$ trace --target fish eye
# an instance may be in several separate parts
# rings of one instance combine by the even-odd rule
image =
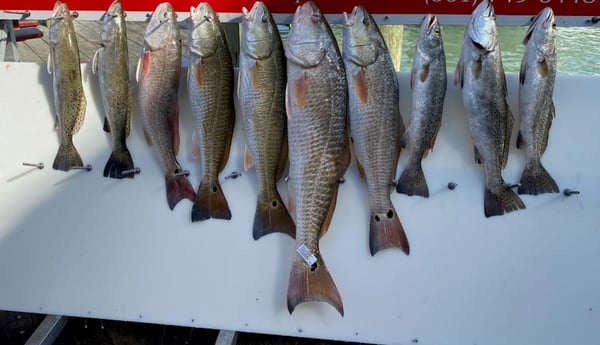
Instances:
[[[363,17],[362,21],[363,25],[366,25],[364,26],[368,25],[368,21],[366,17]]]
[[[312,21],[316,23],[320,21],[320,16],[317,14],[313,14],[311,18]]]
[[[552,28],[555,29],[556,27],[556,23],[552,23]]]
[[[264,14],[261,19],[262,23],[267,23],[268,20],[266,16]]]
[[[439,28],[435,28],[434,31],[435,34],[438,35],[440,34],[441,30]]]

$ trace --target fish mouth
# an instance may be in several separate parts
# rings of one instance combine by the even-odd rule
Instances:
[[[344,24],[348,26],[353,26],[356,21],[357,20],[361,20],[361,18],[364,23],[367,18],[366,12],[364,7],[360,5],[358,5],[353,8],[352,12],[349,16],[347,12],[343,12],[344,20]]]
[[[427,14],[423,19],[423,20],[421,25],[422,29],[429,30],[437,23],[437,16],[429,14]]]

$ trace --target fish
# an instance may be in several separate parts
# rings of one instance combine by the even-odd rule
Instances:
[[[463,102],[467,114],[471,135],[474,142],[474,156],[477,163],[483,164],[485,180],[484,205],[484,213],[486,217],[496,216],[521,209],[525,209],[525,204],[504,182],[501,171],[506,165],[508,158],[510,140],[514,119],[507,103],[507,87],[496,30],[494,7],[486,0],[478,5],[473,12],[466,28],[460,56],[455,73],[455,84],[461,86]]]
[[[321,301],[330,304],[343,316],[343,305],[341,297],[320,253],[319,240],[328,229],[335,208],[340,178],[345,172],[350,160],[347,130],[347,113],[348,93],[344,65],[337,42],[326,19],[314,2],[308,1],[296,9],[288,36],[288,43],[286,51],[287,65],[286,110],[288,118],[289,169],[288,192],[290,196],[290,210],[296,225],[296,251],[290,272],[287,296],[288,310],[291,314],[298,304],[310,301]]]
[[[409,156],[407,164],[397,182],[396,191],[400,193],[429,197],[429,190],[422,167],[422,160],[433,147],[441,125],[443,108],[447,85],[446,61],[440,24],[436,16],[429,14],[424,19],[420,28],[420,34],[416,44],[413,63],[410,76],[410,85],[412,90],[411,119],[407,130],[401,138],[401,145],[409,150]]]
[[[48,72],[52,73],[56,122],[59,135],[59,148],[53,163],[54,170],[68,171],[73,168],[83,166],[82,159],[73,142],[73,135],[80,130],[84,122],[87,103],[83,88],[81,76],[79,51],[76,35],[73,24],[73,18],[66,3],[57,0],[54,5],[51,17],[49,31],[49,43]]]
[[[126,15],[119,0],[115,0],[101,18],[100,46],[94,55],[92,66],[94,71],[98,76],[100,92],[105,113],[104,129],[111,133],[113,141],[113,149],[103,171],[103,176],[114,178],[132,178],[136,175],[132,172],[134,165],[130,152],[127,147],[126,140],[130,132],[131,124],[132,98],[129,81],[127,34],[125,19]]]
[[[223,28],[217,15],[209,4],[201,1],[196,8],[191,7],[191,28],[188,37],[188,44],[190,52],[189,66],[187,78],[188,91],[194,126],[194,148],[195,156],[200,157],[202,168],[202,175],[196,198],[192,209],[191,218],[193,222],[212,218],[230,220],[231,212],[217,175],[224,169],[228,160],[235,121],[235,112],[233,100],[233,93],[234,73],[232,60]]]
[[[344,12],[343,35],[343,59],[347,75],[348,95],[348,116],[353,147],[360,173],[366,181],[369,193],[370,215],[369,235],[370,253],[374,255],[381,250],[393,247],[401,248],[408,255],[410,251],[408,240],[390,196],[401,149],[400,138],[405,129],[399,107],[399,89],[397,77],[389,51],[381,33],[373,17],[363,6],[355,6],[350,16]]]
[[[245,153],[245,166],[254,165],[258,182],[258,193],[256,209],[253,224],[253,238],[256,240],[269,233],[280,232],[295,237],[295,225],[277,189],[276,183],[282,177],[287,161],[286,115],[285,106],[286,60],[281,38],[273,18],[266,5],[258,0],[249,11],[244,7],[242,11],[241,48],[240,52],[237,91],[246,135],[247,149]]]
[[[146,139],[154,148],[164,172],[168,205],[171,210],[183,199],[195,200],[196,194],[187,177],[187,172],[183,170],[176,158],[179,148],[179,117],[178,92],[181,70],[181,39],[175,11],[169,3],[164,2],[157,5],[151,17],[144,33],[144,43],[136,74],[138,83],[139,101],[139,109]]]
[[[524,40],[525,50],[521,65],[519,83],[519,103],[520,125],[517,141],[517,148],[524,148],[527,162],[521,177],[518,189],[518,194],[529,194],[536,195],[544,193],[558,193],[559,189],[555,181],[541,163],[541,157],[544,153],[548,144],[549,132],[555,113],[555,106],[552,98],[556,74],[557,65],[555,31],[556,26],[554,14],[549,6],[540,11],[534,19],[526,33]]]

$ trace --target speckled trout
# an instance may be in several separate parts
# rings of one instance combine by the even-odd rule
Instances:
[[[240,57],[237,90],[247,141],[247,149],[245,153],[245,168],[254,165],[258,183],[258,196],[253,225],[253,234],[254,240],[274,232],[281,232],[295,237],[295,225],[276,187],[276,183],[283,173],[287,159],[286,120],[285,105],[286,61],[281,39],[276,25],[266,5],[260,1],[256,1],[250,11],[243,7]]]
[[[189,36],[190,62],[187,81],[190,102],[195,131],[194,138],[196,156],[200,157],[202,168],[202,174],[201,181],[191,215],[192,221],[199,221],[211,218],[226,219],[231,219],[231,213],[226,199],[218,179],[218,175],[224,168],[228,160],[235,120],[235,111],[233,101],[233,65],[224,30],[217,15],[208,3],[202,2],[195,8],[191,7],[191,27]]]
[[[407,255],[410,251],[407,237],[390,197],[393,182],[400,153],[400,138],[405,129],[399,108],[399,91],[396,73],[387,46],[375,21],[368,11],[363,6],[356,6],[350,15],[344,13],[343,38],[343,55],[348,81],[349,104],[348,111],[350,130],[360,174],[365,178],[369,190],[370,220],[369,235],[371,256],[384,248],[396,247],[401,248]]]
[[[337,43],[325,18],[313,2],[309,1],[297,8],[288,37],[286,102],[288,119],[289,155],[290,162],[289,177],[290,208],[296,224],[296,245],[297,251],[292,264],[287,295],[288,309],[291,313],[298,304],[309,301],[322,301],[334,306],[343,316],[343,307],[341,297],[320,253],[319,240],[328,229],[335,207],[339,182],[349,162],[349,149],[346,124],[347,120],[347,93],[346,76],[342,59]]]
[[[101,45],[94,55],[93,70],[98,76],[100,89],[105,115],[104,129],[111,133],[113,141],[113,149],[104,169],[103,176],[114,178],[135,177],[134,173],[123,174],[124,171],[131,171],[134,167],[132,158],[126,144],[126,139],[130,132],[132,101],[129,83],[129,78],[127,36],[125,17],[122,6],[119,0],[115,0],[101,18]]]
[[[461,53],[455,74],[455,83],[462,88],[463,103],[468,116],[470,130],[474,143],[475,161],[483,164],[485,178],[484,211],[486,217],[499,215],[525,208],[524,202],[505,183],[500,172],[507,163],[511,135],[514,119],[506,100],[507,92],[506,82],[496,30],[494,9],[489,1],[485,0],[477,6],[473,12],[465,32]]]
[[[53,81],[55,112],[60,144],[53,165],[53,169],[67,171],[74,167],[79,167],[83,165],[82,160],[73,143],[73,135],[79,131],[83,123],[87,104],[83,89],[80,68],[80,58],[76,35],[73,24],[73,18],[66,4],[56,0],[52,13],[49,30],[49,45],[48,72],[52,74]]]
[[[447,85],[447,79],[446,62],[440,25],[436,16],[427,15],[421,24],[420,33],[416,46],[410,80],[412,93],[411,119],[406,133],[402,137],[401,142],[403,146],[408,148],[409,154],[408,162],[398,180],[396,191],[409,195],[418,195],[429,198],[429,190],[422,167],[422,160],[433,147],[441,124],[444,101]]]
[[[169,3],[162,3],[157,6],[151,17],[144,34],[144,44],[137,70],[137,78],[139,85],[139,106],[146,138],[154,147],[156,151],[165,175],[167,200],[170,210],[174,208],[179,201],[185,198],[195,200],[195,193],[176,157],[179,147],[179,124],[178,91],[181,69],[181,40],[175,12]]]
[[[553,193],[560,192],[557,184],[541,163],[541,157],[547,148],[550,127],[555,114],[555,109],[552,97],[555,83],[557,58],[556,59],[555,20],[551,7],[546,7],[535,17],[528,30],[524,39],[525,53],[521,64],[519,90],[520,128],[516,146],[525,150],[527,161],[526,166],[522,174],[518,190],[518,194],[530,194]]]

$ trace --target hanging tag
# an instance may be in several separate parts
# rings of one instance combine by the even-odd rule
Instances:
[[[302,245],[298,247],[296,251],[309,266],[313,266],[317,261],[317,260],[316,256],[311,253],[311,252],[305,244],[302,244]]]

